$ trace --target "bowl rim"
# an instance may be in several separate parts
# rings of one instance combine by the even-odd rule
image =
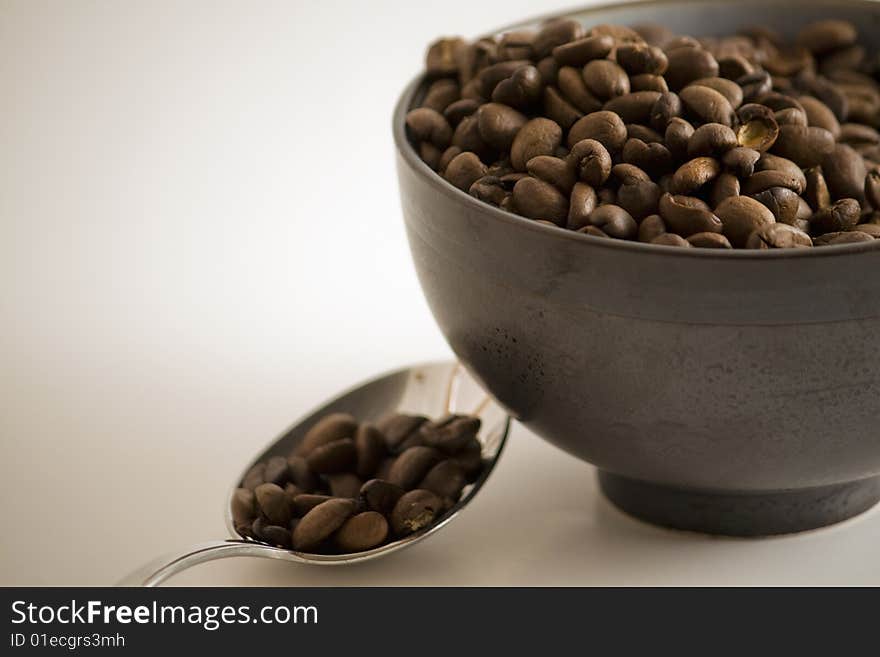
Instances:
[[[629,252],[692,258],[764,260],[832,258],[871,252],[880,252],[880,238],[873,241],[806,248],[761,249],[718,249],[702,247],[685,248],[644,243],[636,241],[592,236],[555,226],[548,226],[481,201],[452,185],[426,164],[419,156],[406,135],[405,117],[417,92],[426,80],[425,72],[420,72],[406,86],[396,102],[392,120],[392,133],[398,156],[404,160],[413,172],[439,192],[462,204],[465,208],[485,215],[495,221],[538,233],[546,237],[579,242],[591,247]],[[537,22],[574,15],[585,17],[605,11],[618,9],[659,8],[687,4],[739,4],[738,0],[627,0],[571,8],[536,16],[512,23],[485,34],[497,34]],[[842,5],[872,9],[880,13],[880,3],[875,0],[791,0],[791,6],[838,7]]]

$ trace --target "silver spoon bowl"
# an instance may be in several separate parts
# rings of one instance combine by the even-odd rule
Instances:
[[[381,557],[417,543],[438,531],[452,521],[473,498],[486,481],[498,459],[509,432],[510,418],[502,408],[490,398],[460,364],[452,361],[415,366],[388,373],[349,390],[303,418],[268,446],[244,469],[231,488],[225,507],[225,521],[229,533],[236,537],[231,514],[231,495],[250,467],[273,456],[290,454],[311,426],[324,415],[334,412],[347,412],[362,421],[374,421],[387,413],[396,411],[436,417],[452,412],[472,414],[480,417],[482,424],[478,437],[486,465],[479,478],[465,489],[457,504],[432,525],[418,532],[367,551],[343,554],[313,554],[274,547],[241,537],[200,544],[178,552],[165,555],[143,566],[119,582],[120,586],[156,586],[175,574],[203,562],[234,556],[260,557],[308,564],[327,565],[351,564]]]

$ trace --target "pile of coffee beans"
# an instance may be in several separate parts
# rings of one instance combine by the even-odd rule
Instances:
[[[428,84],[418,106],[405,116],[408,135],[424,161],[453,185],[487,203],[549,225],[596,236],[683,247],[774,249],[873,241],[880,236],[880,58],[859,44],[856,26],[840,20],[825,20],[805,26],[791,43],[763,26],[718,39],[675,35],[661,26],[596,25],[588,29],[574,19],[553,19],[534,31],[517,31],[468,43],[460,38],[442,38],[429,47],[426,60]]]
[[[458,502],[465,487],[476,480],[484,470],[481,446],[477,438],[481,422],[477,416],[449,415],[433,421],[421,415],[391,414],[375,424],[359,423],[350,414],[336,413],[325,416],[312,426],[290,456],[274,456],[252,467],[233,494],[231,509],[235,529],[240,535],[277,546],[312,553],[349,553],[367,550],[427,528]]]

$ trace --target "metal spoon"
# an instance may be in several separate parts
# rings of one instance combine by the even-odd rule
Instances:
[[[398,411],[437,417],[450,412],[467,413],[480,416],[482,424],[479,437],[486,466],[479,479],[465,489],[459,502],[436,523],[419,532],[367,551],[345,554],[311,554],[270,546],[247,539],[236,538],[201,544],[185,550],[160,557],[132,573],[119,582],[119,586],[155,586],[177,573],[201,563],[226,557],[247,556],[270,558],[310,564],[329,565],[349,564],[381,557],[414,544],[439,530],[453,520],[482,487],[498,459],[508,434],[510,419],[502,408],[494,402],[458,363],[443,362],[417,366],[394,371],[349,390],[299,421],[258,455],[236,480],[226,501],[225,518],[228,531],[235,536],[231,514],[231,495],[244,473],[254,464],[276,455],[288,455],[303,437],[310,426],[325,414],[340,411],[351,413],[360,420],[374,420],[391,411]]]

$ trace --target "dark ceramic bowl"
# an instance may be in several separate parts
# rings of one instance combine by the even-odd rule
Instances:
[[[837,522],[866,510],[880,499],[880,248],[880,241],[803,250],[764,251],[685,249],[603,239],[542,225],[479,202],[447,183],[425,165],[405,138],[404,115],[425,87],[421,77],[408,86],[395,110],[394,128],[401,199],[412,256],[429,306],[454,352],[495,397],[538,436],[599,467],[602,490],[616,505],[643,519],[679,528],[736,535],[759,535],[798,531]],[[759,21],[790,35],[812,20],[837,16],[857,23],[863,42],[880,46],[880,4],[837,0],[776,2],[731,0],[708,2],[669,1],[595,7],[572,13],[586,24],[660,22],[683,34],[724,34]]]

